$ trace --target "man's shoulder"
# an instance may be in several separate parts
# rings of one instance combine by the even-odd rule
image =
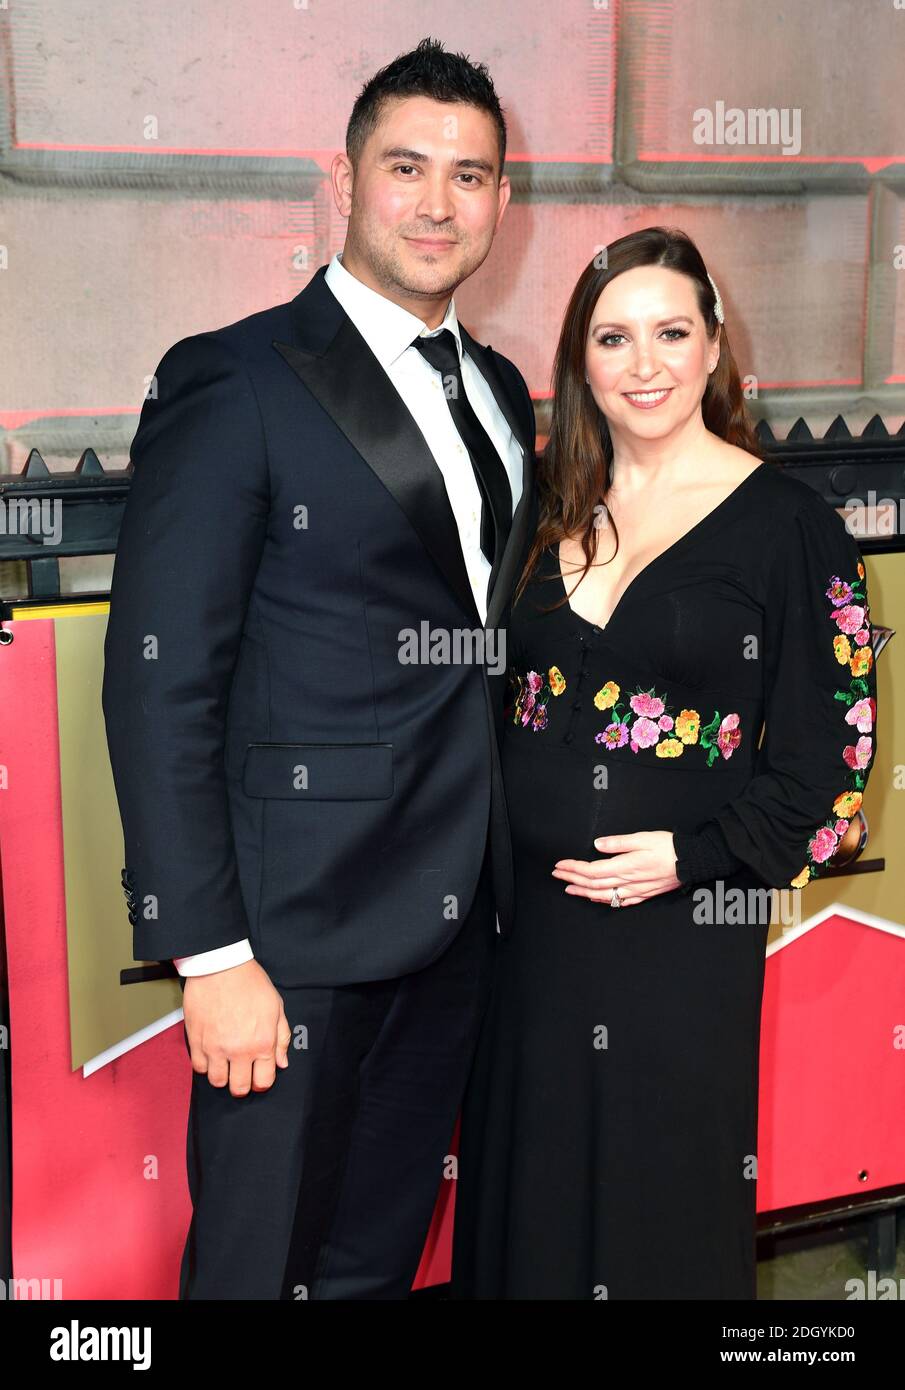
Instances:
[[[244,357],[254,356],[263,349],[271,350],[273,341],[288,341],[291,335],[290,320],[291,300],[255,312],[220,327],[210,330],[202,336],[218,341]]]
[[[217,360],[223,354],[228,357],[238,358],[249,366],[260,360],[268,361],[273,352],[272,341],[289,341],[291,336],[290,317],[291,300],[252,313],[227,324],[186,335],[172,344],[166,355],[171,362],[183,361],[189,363],[200,358],[205,361],[212,353]]]

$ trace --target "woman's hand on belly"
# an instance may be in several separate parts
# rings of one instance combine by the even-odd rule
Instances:
[[[622,906],[634,905],[681,886],[681,882],[675,875],[676,856],[671,831],[643,831],[625,835],[607,835],[594,840],[595,847],[609,854],[609,858],[591,861],[560,859],[552,871],[553,876],[567,883],[566,893],[610,905],[613,890],[618,888]]]

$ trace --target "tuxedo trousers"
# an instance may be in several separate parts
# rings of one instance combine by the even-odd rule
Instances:
[[[187,1133],[187,1170],[193,1213],[181,1263],[179,1299],[405,1299],[411,1289],[444,1174],[444,1166],[487,1003],[497,943],[489,846],[472,905],[451,943],[427,966],[398,978],[347,985],[284,987],[277,984],[292,1034],[287,1068],[278,1068],[271,1088],[237,1097],[193,1071]]]

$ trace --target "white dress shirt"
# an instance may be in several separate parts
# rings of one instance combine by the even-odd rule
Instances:
[[[480,548],[481,496],[469,455],[457,430],[444,393],[442,375],[411,345],[415,336],[434,336],[448,328],[456,340],[463,385],[471,406],[500,455],[511,486],[513,516],[522,492],[523,450],[500,409],[490,387],[463,348],[452,296],[441,326],[430,331],[418,317],[360,281],[345,268],[337,252],[325,272],[326,283],[387,374],[417,424],[441,472],[458,530],[469,581],[482,622],[486,621],[488,580],[492,568]],[[173,961],[182,976],[212,973],[254,959],[249,940],[241,941]]]

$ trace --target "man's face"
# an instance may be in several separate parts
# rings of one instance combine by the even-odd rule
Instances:
[[[488,114],[467,104],[438,102],[423,96],[388,101],[377,127],[365,145],[354,177],[345,154],[334,159],[333,176],[339,210],[350,218],[343,261],[367,272],[374,285],[393,298],[436,300],[449,295],[485,260],[511,195],[508,177],[497,178],[499,158],[496,125]]]

